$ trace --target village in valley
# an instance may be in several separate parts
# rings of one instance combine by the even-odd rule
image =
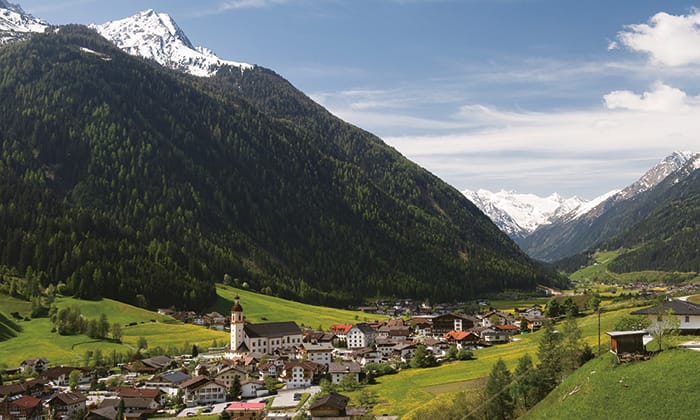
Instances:
[[[247,419],[338,418],[370,418],[371,406],[376,399],[370,390],[362,390],[362,405],[349,404],[350,398],[342,392],[352,392],[373,383],[375,378],[404,369],[428,367],[455,360],[471,360],[476,349],[518,341],[518,335],[537,331],[552,318],[544,306],[535,304],[507,312],[488,307],[488,301],[478,302],[484,308],[478,316],[459,313],[448,306],[436,305],[441,312],[421,313],[436,309],[406,301],[395,302],[394,309],[398,311],[415,310],[412,316],[393,317],[383,321],[335,324],[326,331],[300,327],[295,321],[252,323],[245,319],[244,303],[236,296],[225,326],[217,313],[202,317],[194,316],[191,320],[206,319],[209,328],[230,330],[230,345],[193,354],[167,355],[138,358],[110,369],[103,367],[56,366],[47,358],[26,359],[19,367],[5,369],[2,378],[21,377],[20,381],[0,385],[0,419],[23,420],[87,418],[91,420],[142,419],[154,417],[188,417],[217,414],[222,418]],[[700,305],[678,300],[661,302],[664,310],[671,310],[678,318],[679,329],[700,330]],[[621,356],[625,353],[644,353],[643,338],[645,331],[610,331],[611,351]],[[571,298],[566,298],[559,306],[559,316],[577,314],[579,309]],[[636,312],[654,319],[658,311],[651,308]],[[362,308],[368,311],[379,311],[380,305]],[[176,316],[172,311],[163,309],[163,313]]]

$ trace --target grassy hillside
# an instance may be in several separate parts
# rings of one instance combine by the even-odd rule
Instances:
[[[378,384],[367,388],[377,393],[380,402],[374,409],[375,414],[387,413],[412,418],[410,412],[424,405],[431,404],[437,396],[445,393],[456,392],[473,389],[475,383],[488,375],[494,363],[500,358],[504,360],[509,369],[514,369],[518,359],[528,352],[535,359],[541,333],[537,333],[518,336],[518,341],[504,345],[499,345],[475,351],[476,360],[449,363],[435,368],[406,370],[394,375],[377,378]],[[587,316],[579,320],[583,338],[593,349],[597,351],[597,316]],[[611,330],[622,316],[629,314],[630,309],[625,309],[601,314],[601,322],[603,351],[609,347],[609,341],[603,332]]]
[[[30,303],[0,294],[0,365],[14,366],[25,359],[35,357],[47,357],[51,364],[78,364],[82,362],[85,352],[100,349],[105,355],[112,352],[125,353],[134,350],[138,337],[145,337],[150,349],[158,346],[166,349],[173,347],[182,348],[187,342],[207,349],[216,340],[219,345],[227,345],[229,338],[228,333],[210,330],[199,326],[180,323],[172,318],[113,300],[88,301],[62,297],[55,299],[59,308],[74,306],[80,308],[82,314],[89,319],[98,318],[103,312],[107,315],[110,323],[122,324],[123,335],[121,344],[91,339],[85,335],[73,336],[62,336],[51,332],[52,325],[49,319],[43,318],[21,321],[13,320],[9,313],[18,312],[24,317],[30,313]],[[354,311],[344,310],[308,305],[220,285],[217,289],[217,300],[211,309],[228,315],[235,295],[240,296],[246,318],[252,322],[295,321],[299,324],[316,328],[320,326],[326,329],[333,323],[348,323],[387,318]]]
[[[108,299],[97,301],[86,301],[70,298],[57,298],[56,303],[59,308],[74,306],[79,308],[87,319],[98,318],[101,313],[106,313],[110,323],[121,323],[123,335],[121,344],[102,340],[93,340],[85,335],[63,336],[51,332],[52,324],[48,318],[40,318],[27,321],[12,321],[22,330],[11,336],[3,337],[3,331],[8,331],[0,325],[0,365],[15,366],[27,358],[46,357],[51,365],[66,364],[81,364],[86,352],[100,349],[105,356],[113,351],[120,353],[127,353],[134,350],[138,337],[146,337],[149,348],[175,346],[180,347],[186,342],[208,348],[214,340],[225,343],[229,340],[227,333],[210,330],[198,326],[183,324],[153,312]],[[24,316],[29,313],[30,306],[27,302],[0,294],[0,305],[2,309],[0,321],[9,317],[9,313],[17,311]]]
[[[700,352],[688,350],[670,350],[657,355],[649,361],[618,365],[613,355],[608,354],[591,361],[570,376],[545,399],[528,413],[524,418],[529,419],[599,419],[622,418],[647,419],[696,419],[700,417],[700,406],[698,406],[698,389],[700,389],[700,376],[697,371],[700,364]]]
[[[301,326],[316,328],[328,329],[331,324],[342,323],[356,323],[361,321],[382,320],[388,317],[355,311],[323,307],[305,304],[222,285],[217,285],[217,301],[212,309],[224,314],[228,314],[233,303],[235,296],[238,295],[244,310],[244,315],[247,320],[254,323],[259,322],[273,322],[294,320]]]

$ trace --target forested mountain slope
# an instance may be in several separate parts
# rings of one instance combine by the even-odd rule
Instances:
[[[214,300],[213,283],[228,274],[256,289],[309,302],[340,305],[373,296],[399,296],[451,300],[504,288],[533,288],[536,283],[557,281],[556,277],[541,270],[460,193],[405,158],[372,135],[336,119],[269,70],[236,70],[241,79],[223,76],[216,80],[188,77],[125,54],[85,27],[65,26],[58,31],[0,48],[0,226],[0,263],[31,275],[44,284],[66,282],[66,291],[87,298],[106,296],[150,306],[205,307]]]
[[[649,270],[677,272],[700,272],[700,169],[695,168],[699,163],[695,161],[681,169],[686,173],[680,173],[676,176],[670,176],[652,189],[620,206],[613,208],[607,215],[607,224],[616,226],[616,233],[605,240],[601,240],[585,252],[555,262],[554,267],[565,272],[573,272],[584,266],[594,263],[594,250],[619,250],[619,255],[607,264],[609,270],[619,273],[625,273]]]
[[[659,196],[653,211],[649,216],[623,233],[603,243],[601,247],[606,249],[627,248],[632,250],[618,257],[609,264],[609,269],[616,272],[626,272],[647,270],[700,272],[700,170],[696,170],[682,180],[671,178],[664,182],[669,187],[661,189],[665,192]]]

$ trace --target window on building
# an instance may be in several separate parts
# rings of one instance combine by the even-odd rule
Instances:
[[[690,322],[690,318],[689,315],[686,315],[685,318],[685,322],[688,323]]]

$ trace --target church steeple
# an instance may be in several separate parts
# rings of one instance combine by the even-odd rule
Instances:
[[[240,303],[240,299],[238,295],[236,295],[231,311],[230,339],[231,351],[235,352],[245,341],[245,339],[243,309]]]

